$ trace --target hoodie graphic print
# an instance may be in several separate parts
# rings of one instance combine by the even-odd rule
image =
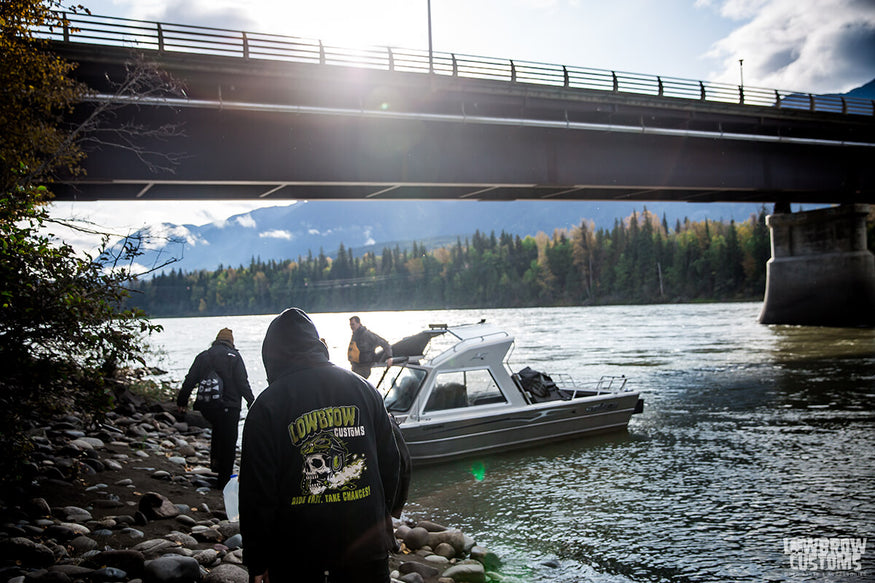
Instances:
[[[361,423],[359,409],[355,406],[339,406],[319,409],[302,414],[287,426],[292,445],[297,448],[303,461],[301,488],[300,494],[292,497],[291,505],[343,502],[362,499],[371,494],[369,486],[358,488],[358,481],[367,469],[367,460],[363,454],[351,454],[346,439],[365,436],[365,426]]]

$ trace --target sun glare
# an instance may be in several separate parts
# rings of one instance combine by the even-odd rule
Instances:
[[[329,45],[348,48],[385,47],[428,49],[428,19],[427,0],[412,1],[408,0],[388,0],[365,3],[346,0],[329,0],[324,2],[302,3],[276,2],[271,10],[263,10],[261,17],[263,30],[286,35],[320,40]]]

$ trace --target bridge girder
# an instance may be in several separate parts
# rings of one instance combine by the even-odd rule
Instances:
[[[117,111],[119,124],[127,120],[142,124],[181,123],[186,135],[168,142],[142,142],[143,149],[177,153],[183,157],[172,172],[152,174],[130,150],[106,148],[88,153],[85,179],[67,180],[54,187],[58,199],[275,199],[366,198],[640,200],[833,203],[869,202],[875,193],[875,119],[800,110],[776,110],[733,104],[698,103],[685,100],[474,79],[200,55],[147,53],[143,56],[184,83],[187,97],[176,101],[132,103]],[[78,77],[100,93],[109,94],[107,79],[121,79],[125,64],[137,55],[126,48],[56,43],[56,51],[79,64]]]

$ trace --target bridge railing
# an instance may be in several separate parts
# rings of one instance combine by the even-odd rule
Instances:
[[[875,100],[834,95],[822,95],[590,68],[441,52],[383,47],[356,49],[324,45],[322,41],[290,36],[82,14],[67,14],[64,26],[37,30],[41,37],[59,41],[128,47],[163,52],[193,53],[253,59],[277,60],[417,73],[427,73],[476,79],[482,79],[688,100],[855,115],[875,116]]]

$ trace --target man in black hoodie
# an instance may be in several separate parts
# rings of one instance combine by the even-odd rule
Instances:
[[[297,308],[289,308],[271,322],[261,351],[269,385],[257,398],[245,421],[239,485],[240,524],[244,543],[244,562],[250,571],[250,579],[258,583],[267,578],[273,583],[345,582],[388,583],[388,553],[395,545],[390,514],[398,492],[405,489],[400,474],[401,460],[391,421],[378,392],[366,381],[350,371],[333,365],[309,316]]]
[[[222,489],[232,475],[235,458],[242,398],[250,407],[254,400],[243,359],[234,346],[233,333],[229,328],[222,328],[210,348],[198,354],[184,380],[177,398],[178,412],[184,413],[188,405],[189,398],[194,387],[213,372],[217,374],[222,382],[221,396],[216,406],[201,408],[196,402],[195,409],[199,409],[212,427],[211,450],[211,469],[217,473],[217,488]]]

